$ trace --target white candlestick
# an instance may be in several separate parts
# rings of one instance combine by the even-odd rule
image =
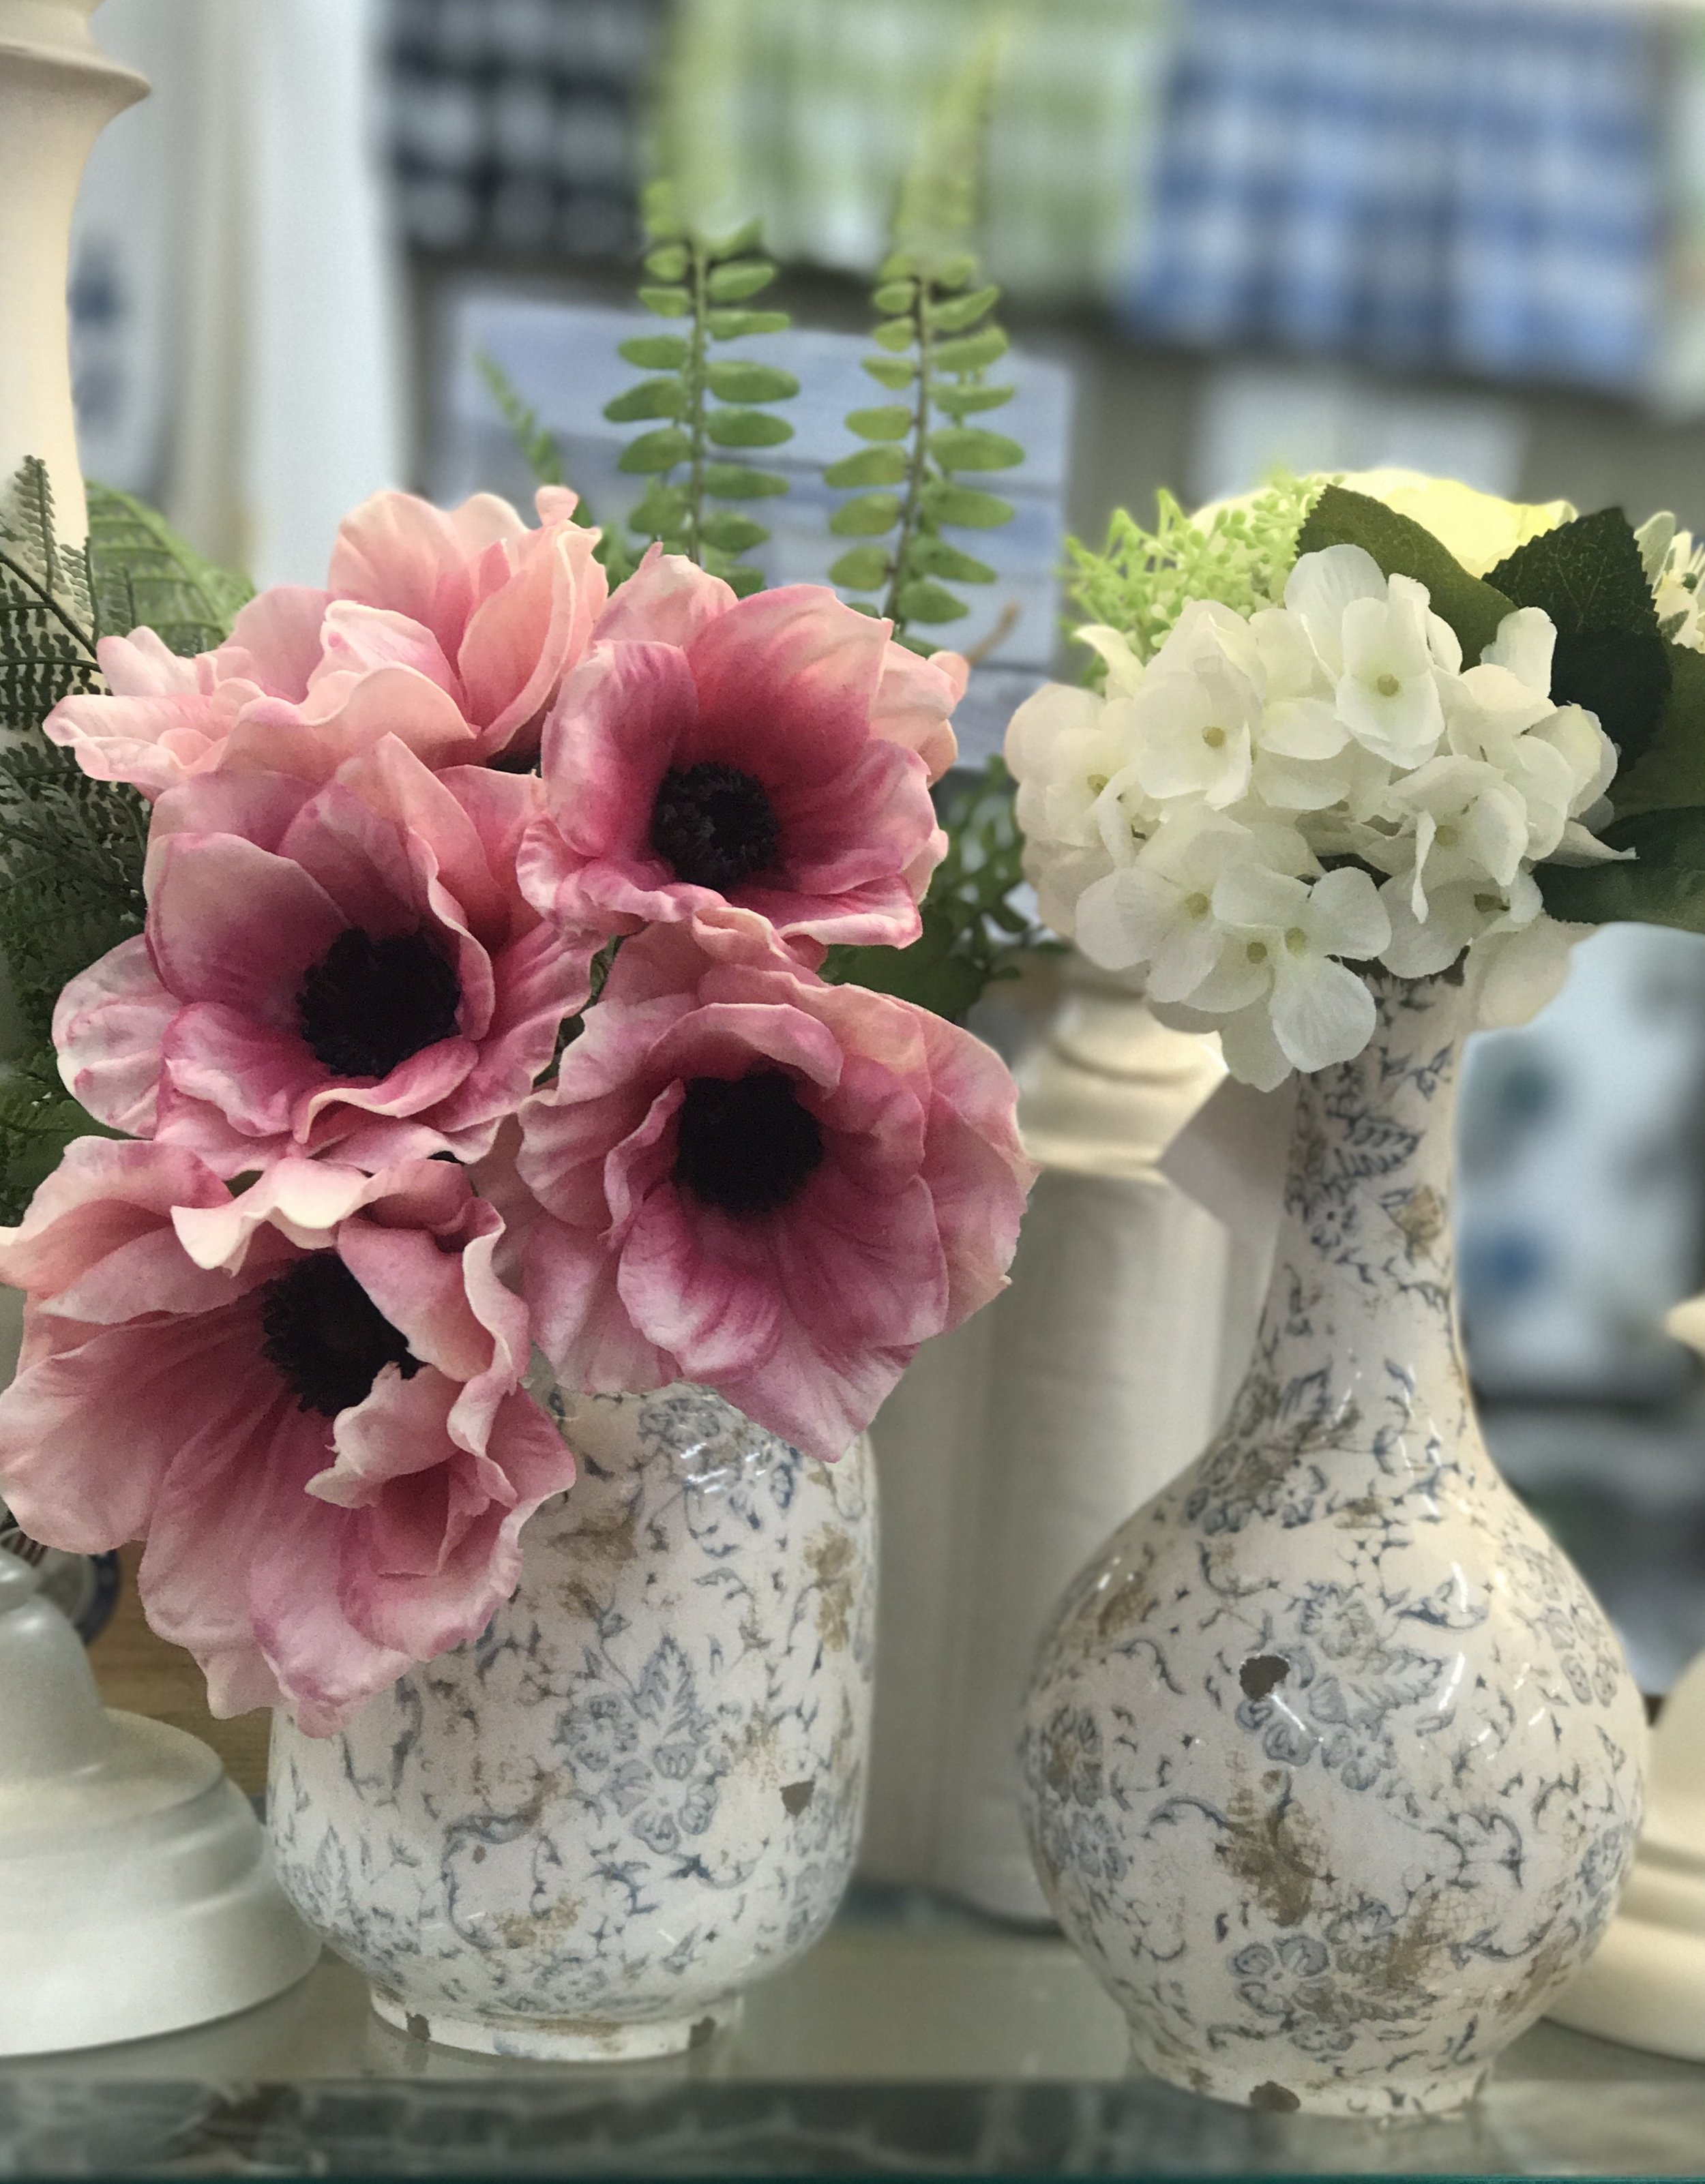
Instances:
[[[86,20],[97,0],[0,0],[0,482],[9,478],[26,455],[40,456],[47,465],[64,542],[79,543],[86,532],[86,514],[76,448],[65,307],[70,220],[82,168],[95,139],[109,119],[148,93],[146,80],[109,59],[96,45]]]

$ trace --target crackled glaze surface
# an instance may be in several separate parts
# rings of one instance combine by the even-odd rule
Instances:
[[[1480,1442],[1456,1338],[1448,1193],[1463,989],[1437,980],[1380,991],[1380,1030],[1357,1061],[1302,1081],[1274,1273],[1251,1364],[1227,1424],[1203,1456],[1123,1527],[1068,1591],[1044,1641],[1022,1730],[1027,1830],[1045,1890],[1067,1930],[1130,2020],[1137,2060],[1178,2084],[1260,2108],[1381,2114],[1457,2105],[1586,1958],[1609,1918],[1630,1864],[1640,1815],[1644,1714],[1613,1634],[1573,1569],[1500,1481]]]
[[[644,1397],[547,1397],[582,1465],[575,1489],[539,1512],[526,1531],[522,1585],[480,1640],[405,1676],[335,1739],[310,1741],[279,1717],[273,1743],[270,1811],[281,1879],[304,1917],[367,1974],[380,2014],[432,2037],[501,2054],[603,2057],[669,2053],[724,2020],[741,1988],[806,1949],[832,1919],[853,1866],[861,1812],[873,1662],[875,1478],[862,1440],[834,1468],[814,1462],[704,1390],[680,1386]]]

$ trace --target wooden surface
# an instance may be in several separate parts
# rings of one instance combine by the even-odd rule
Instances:
[[[270,1715],[264,1709],[226,1721],[215,1720],[208,1711],[204,1680],[189,1654],[153,1635],[144,1621],[136,1586],[136,1568],[142,1550],[135,1545],[122,1550],[123,1582],[114,1618],[91,1648],[91,1658],[103,1700],[109,1706],[163,1720],[202,1738],[218,1752],[232,1778],[247,1794],[264,1788]]]

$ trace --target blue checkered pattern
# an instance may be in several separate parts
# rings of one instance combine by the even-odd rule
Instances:
[[[1506,378],[1559,380],[1619,391],[1640,385],[1652,365],[1663,277],[1659,36],[1638,9],[1492,0],[1186,0],[1158,157],[1149,244],[1128,300],[1128,319],[1139,332],[1197,344],[1256,342]]]

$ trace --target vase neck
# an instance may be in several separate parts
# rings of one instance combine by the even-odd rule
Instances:
[[[1328,1298],[1337,1341],[1361,1349],[1360,1329],[1394,1357],[1412,1349],[1416,1365],[1424,1363],[1439,1340],[1454,1355],[1455,1338],[1451,1208],[1456,1086],[1470,1012],[1463,983],[1442,977],[1413,982],[1385,980],[1373,986],[1379,1018],[1369,1044],[1354,1060],[1301,1078],[1284,1191],[1284,1207],[1261,1333],[1262,1346],[1283,1347],[1296,1329],[1299,1295]]]

